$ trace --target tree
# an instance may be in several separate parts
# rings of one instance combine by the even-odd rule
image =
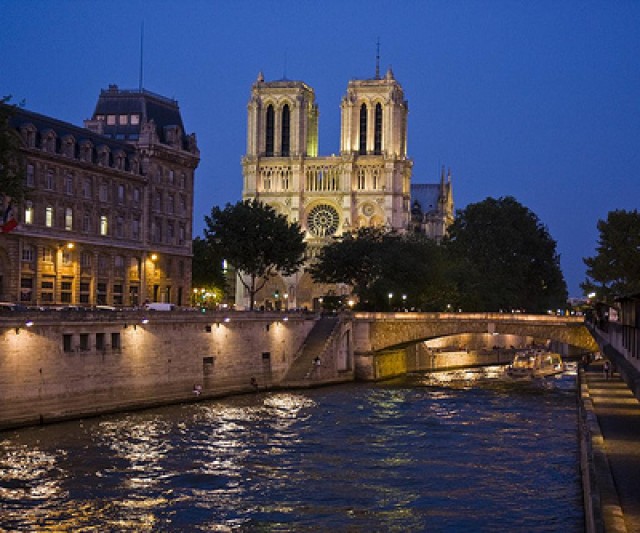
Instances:
[[[254,199],[236,203],[235,205],[227,204],[225,208],[214,207],[211,212],[211,216],[205,216],[205,235],[210,245],[217,246],[222,256],[240,273],[239,280],[250,294],[250,310],[253,310],[255,296],[271,278],[280,273],[287,275],[294,274],[304,262],[306,247],[304,240],[304,234],[297,223],[289,223],[286,216],[278,213],[271,207]]]
[[[542,312],[552,308],[565,307],[567,296],[567,288],[560,266],[560,258],[556,251],[556,243],[534,213],[511,197],[496,199],[488,198],[481,202],[469,205],[463,210],[458,211],[456,219],[449,229],[449,236],[443,241],[448,253],[452,279],[458,288],[459,300],[455,306],[471,311],[525,310],[529,312]]]
[[[316,260],[308,269],[315,282],[322,283],[343,283],[353,286],[353,292],[359,297],[361,303],[365,301],[374,283],[383,275],[379,253],[379,246],[384,241],[386,234],[384,230],[377,228],[360,228],[353,232],[347,233],[322,248]]]
[[[226,289],[226,280],[222,265],[223,259],[218,246],[213,245],[208,241],[197,236],[192,243],[193,256],[192,267],[192,284],[194,288],[204,288],[208,292],[214,293],[218,298]]]
[[[438,245],[424,236],[415,234],[401,234],[379,228],[360,228],[356,231],[344,235],[322,249],[316,261],[309,269],[315,281],[323,283],[344,283],[351,286],[359,301],[358,305],[359,309],[373,309],[378,310],[400,308],[440,309],[442,305],[441,296],[444,287],[441,255]]]
[[[15,129],[11,126],[10,119],[15,112],[16,106],[8,104],[10,97],[0,98],[0,196],[7,200],[0,205],[0,209],[4,209],[9,200],[16,202],[20,202],[23,198],[25,193],[24,184],[24,159],[20,150],[20,139]]]
[[[596,255],[582,259],[587,267],[587,279],[580,285],[586,293],[595,292],[600,300],[606,301],[616,296],[640,292],[640,214],[636,209],[632,211],[616,210],[609,212],[606,220],[599,220],[596,227],[600,233]]]

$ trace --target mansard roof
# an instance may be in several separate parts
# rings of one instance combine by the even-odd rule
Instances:
[[[9,124],[19,132],[25,127],[32,124],[35,128],[40,136],[52,130],[59,140],[70,135],[79,144],[88,140],[92,142],[94,146],[102,145],[106,145],[113,151],[121,150],[128,154],[136,154],[135,147],[127,143],[113,139],[106,138],[105,136],[97,134],[83,127],[76,126],[72,124],[19,107],[14,107],[9,119]]]
[[[104,134],[109,136],[122,135],[129,136],[136,133],[140,133],[143,124],[151,121],[155,124],[160,140],[164,142],[164,131],[166,127],[178,126],[184,138],[185,132],[177,100],[167,98],[144,89],[136,90],[119,89],[117,85],[110,85],[108,89],[101,91],[92,119],[96,120],[98,116],[115,115],[139,115],[140,119],[137,124],[122,124],[118,121],[114,124],[110,125],[105,122],[103,129]]]

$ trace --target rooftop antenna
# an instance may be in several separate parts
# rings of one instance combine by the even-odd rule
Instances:
[[[143,84],[143,53],[144,31],[144,21],[141,22],[140,41],[140,54],[139,77],[139,91],[142,92]]]
[[[380,79],[380,39],[378,36],[377,42],[376,63],[375,79]]]

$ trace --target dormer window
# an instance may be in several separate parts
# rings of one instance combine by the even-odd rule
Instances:
[[[81,143],[80,153],[80,157],[82,161],[87,162],[93,162],[93,145],[90,141],[86,140]]]
[[[124,152],[120,150],[114,154],[115,158],[115,165],[117,169],[121,170],[125,170],[125,165],[126,157]]]
[[[122,125],[127,125],[129,122],[129,116],[127,115],[119,115],[119,124]]]
[[[108,114],[110,115],[107,115],[107,121],[106,119],[107,125],[116,125],[116,115],[112,114]]]
[[[35,148],[36,145],[37,131],[33,124],[28,124],[22,128],[22,135],[28,148]]]
[[[130,117],[130,124],[135,126],[140,124],[140,115],[138,114],[131,114]]]
[[[56,140],[57,138],[55,133],[53,130],[49,130],[43,136],[41,148],[45,151],[51,153],[55,153],[56,149]]]
[[[98,164],[103,166],[108,167],[110,162],[110,151],[108,147],[103,145],[99,148],[98,159]]]
[[[63,155],[70,158],[75,158],[75,147],[76,143],[74,137],[70,135],[68,135],[63,138]]]

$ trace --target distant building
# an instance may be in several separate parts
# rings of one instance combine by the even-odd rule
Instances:
[[[414,231],[423,233],[439,243],[447,233],[448,227],[453,223],[454,215],[453,195],[450,170],[445,179],[445,172],[443,167],[439,184],[411,184],[411,227]]]
[[[177,102],[144,90],[138,91],[121,90],[114,85],[101,92],[93,115],[83,128],[18,108],[10,120],[21,140],[26,163],[27,198],[17,211],[18,226],[12,232],[0,235],[0,300],[20,302],[27,305],[97,305],[138,306],[146,300],[189,305],[191,293],[191,248],[194,172],[199,162],[199,153],[194,136],[185,133]]]
[[[243,199],[257,199],[270,205],[293,222],[298,222],[305,232],[311,258],[334,237],[361,227],[378,226],[402,232],[412,228],[440,240],[452,218],[453,206],[450,181],[433,186],[411,186],[412,160],[407,157],[407,128],[408,106],[403,90],[390,69],[382,78],[377,68],[375,78],[349,81],[341,106],[341,128],[339,155],[318,156],[318,110],[313,89],[304,82],[287,80],[266,81],[261,73],[253,84],[248,108],[247,149],[242,161],[244,181]],[[268,307],[316,307],[319,300],[329,291],[347,294],[349,287],[328,287],[313,283],[310,275],[302,269],[294,275],[274,278],[257,296],[256,304]],[[235,303],[240,307],[248,306],[248,294],[238,282]],[[412,210],[412,197],[415,193],[417,202],[415,216]]]

